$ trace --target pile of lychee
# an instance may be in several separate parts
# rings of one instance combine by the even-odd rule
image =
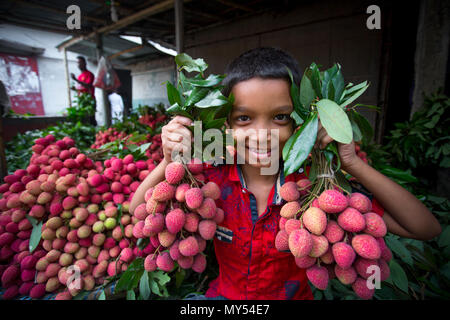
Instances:
[[[345,285],[351,285],[356,295],[363,299],[371,299],[375,291],[372,286],[367,284],[369,278],[377,267],[380,272],[380,281],[386,280],[390,274],[388,263],[392,257],[392,253],[385,243],[383,238],[386,234],[387,228],[382,218],[372,211],[372,203],[369,198],[360,193],[353,193],[347,196],[335,189],[324,190],[318,197],[314,199],[306,210],[302,210],[301,198],[307,193],[311,185],[308,179],[302,179],[296,182],[288,182],[283,185],[280,191],[282,197],[286,202],[281,209],[279,226],[280,230],[276,236],[275,245],[279,251],[289,251],[294,255],[297,266],[305,269],[308,280],[317,288],[321,290],[327,289],[329,280],[335,278]]]
[[[28,295],[33,298],[40,298],[46,293],[62,291],[55,298],[60,299],[68,299],[83,290],[91,290],[95,285],[104,284],[107,278],[127,269],[128,264],[136,257],[152,253],[156,249],[150,244],[141,250],[136,245],[137,240],[133,235],[133,226],[139,221],[128,212],[129,204],[134,193],[142,181],[155,167],[153,160],[143,161],[134,161],[132,154],[120,159],[114,157],[103,162],[95,162],[77,149],[74,140],[68,137],[55,141],[54,136],[49,135],[44,138],[37,139],[32,147],[34,152],[27,168],[18,170],[4,178],[4,184],[0,185],[0,269],[1,285],[5,290],[3,299],[13,298],[18,295]],[[36,248],[30,253],[30,239],[33,227],[30,221],[34,220],[42,223],[41,238]],[[77,266],[81,276],[79,288],[67,288],[70,266]]]
[[[139,220],[134,226],[133,231],[134,237],[139,238],[149,239],[150,244],[157,249],[145,258],[144,265],[146,271],[153,271],[157,269],[169,272],[176,267],[175,262],[181,269],[190,269],[201,274],[206,268],[206,258],[204,252],[208,240],[213,239],[216,231],[216,226],[224,220],[224,211],[217,207],[215,202],[220,196],[220,188],[215,182],[204,183],[203,166],[201,161],[195,158],[185,164],[181,162],[170,162],[165,169],[165,179],[145,192],[145,202],[136,207],[133,216]]]

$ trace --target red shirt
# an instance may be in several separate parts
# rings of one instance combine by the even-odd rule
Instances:
[[[307,178],[302,169],[297,173],[293,173],[284,178],[282,166],[279,175],[268,197],[266,211],[258,218],[256,198],[246,187],[240,167],[235,164],[231,165],[218,165],[204,164],[204,174],[207,180],[217,183],[221,188],[221,197],[215,203],[224,210],[224,221],[218,226],[214,240],[215,252],[219,267],[219,277],[212,281],[205,297],[214,297],[220,295],[228,299],[241,300],[247,299],[252,300],[262,299],[267,300],[314,300],[306,275],[306,269],[301,269],[296,265],[294,257],[291,253],[278,251],[275,247],[275,238],[279,230],[280,210],[285,201],[281,197],[279,193],[281,185],[288,181],[296,181],[302,178]],[[379,213],[383,209],[374,203],[373,211]]]
[[[94,74],[91,72],[87,70],[85,70],[79,75],[77,79],[82,82],[88,84],[93,85],[94,79]],[[91,87],[90,89],[85,88],[83,85],[79,84],[78,83],[76,88],[79,93],[89,93],[94,99],[94,94],[95,88],[92,86]]]

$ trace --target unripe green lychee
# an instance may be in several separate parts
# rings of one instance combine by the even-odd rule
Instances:
[[[105,220],[104,224],[106,228],[106,229],[110,230],[114,228],[115,227],[117,222],[115,218],[110,217]]]

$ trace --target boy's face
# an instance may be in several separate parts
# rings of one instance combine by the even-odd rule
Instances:
[[[271,79],[254,78],[240,82],[234,86],[232,90],[235,100],[229,119],[229,125],[233,131],[234,138],[237,140],[237,152],[239,156],[245,159],[245,163],[257,167],[270,167],[270,158],[277,161],[281,156],[282,149],[293,132],[292,120],[289,115],[293,110],[293,106],[290,94],[290,85],[287,81],[280,79]],[[246,148],[239,148],[239,143]],[[277,134],[271,136],[271,132]]]

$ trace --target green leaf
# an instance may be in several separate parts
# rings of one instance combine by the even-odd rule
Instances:
[[[298,126],[304,123],[304,122],[303,118],[299,116],[299,114],[295,111],[293,111],[290,115],[292,119],[294,119],[296,125]]]
[[[208,92],[208,94],[201,100],[195,103],[195,106],[201,108],[205,108],[217,106],[221,106],[227,104],[228,102],[227,97],[223,96],[219,89],[215,89],[215,90]]]
[[[136,296],[134,290],[128,290],[127,292],[126,299],[129,300],[136,300]]]
[[[411,266],[415,265],[414,264],[411,254],[411,253],[402,242],[393,237],[389,236],[388,235],[385,239],[387,246],[404,262]]]
[[[284,163],[284,172],[285,176],[286,176],[296,171],[301,167],[303,163],[307,158],[313,147],[315,143],[317,135],[318,121],[317,113],[312,113],[302,126],[296,133],[294,136],[294,140],[289,147],[291,148],[285,152],[283,149],[283,156],[285,153],[287,158],[283,157]]]
[[[206,97],[210,90],[208,88],[200,87],[194,87],[192,91],[188,97],[185,103],[185,107],[197,104],[197,102],[201,101],[202,99]],[[211,105],[207,106],[210,107]]]
[[[178,54],[175,58],[176,63],[179,67],[180,71],[184,69],[188,72],[195,72],[193,71],[199,72],[202,74],[208,67],[208,66],[203,59],[199,58],[194,60],[194,59],[185,53],[180,53],[182,54]]]
[[[369,144],[369,143],[372,139],[374,132],[374,131],[371,125],[367,119],[356,111],[352,110],[350,113],[353,120],[357,125],[361,133],[362,141],[363,139],[364,144]],[[357,141],[359,140],[354,140]]]
[[[368,85],[367,81],[365,81],[357,85],[351,85],[350,87],[350,84],[348,85],[347,86],[342,94],[341,99],[348,98],[357,91],[361,89],[366,86]]]
[[[166,83],[167,93],[168,99],[170,104],[172,105],[176,103],[181,106],[183,105],[179,91],[168,81]]]
[[[353,192],[352,191],[352,189],[349,183],[342,172],[340,170],[335,173],[336,179],[340,187],[347,191],[349,193]]]
[[[288,154],[292,148],[293,143],[294,143],[300,134],[300,132],[301,128],[291,136],[288,140],[283,148],[282,152],[282,156],[283,160],[288,158]]]
[[[316,96],[316,94],[312,86],[311,81],[306,75],[306,70],[305,72],[300,83],[300,102],[307,111],[310,107]]]
[[[41,239],[41,236],[43,221],[40,221],[40,223],[37,223],[37,220],[32,217],[28,216],[27,217],[28,221],[29,220],[33,227],[29,243],[29,250],[31,254],[36,248],[38,246]]]
[[[148,148],[149,148],[152,143],[150,142],[148,143],[143,144],[138,148],[140,152],[141,153],[143,153],[144,154]]]
[[[180,287],[184,280],[186,274],[185,269],[182,269],[176,273],[176,288],[180,288]]]
[[[342,143],[347,144],[351,143],[353,137],[352,128],[348,117],[346,113],[333,101],[327,99],[323,99],[317,102],[317,108],[320,118],[321,123],[326,130],[329,136],[335,140]]]
[[[147,300],[149,298],[151,291],[150,292],[149,279],[148,273],[147,271],[143,272],[139,285],[139,290],[140,296],[142,296],[144,300]]]
[[[441,234],[440,234],[438,242],[439,247],[441,247],[441,248],[450,246],[450,226],[447,225],[447,226]]]
[[[150,286],[151,290],[153,293],[159,295],[157,296],[162,296],[160,289],[158,285],[158,284],[153,277],[150,277]]]
[[[207,79],[186,79],[185,81],[193,86],[206,87],[211,87],[220,84],[222,80],[223,80],[225,76],[221,75],[218,75],[210,74]]]
[[[304,105],[302,105],[300,97],[300,90],[296,83],[294,81],[291,70],[288,67],[287,70],[289,74],[291,82],[290,92],[291,98],[293,103],[294,111],[295,112],[297,117],[301,118],[301,121],[302,122],[296,120],[297,125],[300,122],[301,124],[305,120],[307,115],[307,111],[305,109]]]
[[[391,259],[389,263],[390,273],[390,277],[392,280],[395,286],[407,293],[408,293],[408,280],[405,272],[401,266],[393,259]]]
[[[314,89],[314,98],[318,96],[320,100],[323,96],[322,97],[321,82],[321,77],[320,72],[318,66],[314,63],[313,62],[307,70],[306,69],[306,74],[310,81],[313,89]]]
[[[346,100],[339,105],[343,108],[350,104],[354,101],[366,91],[369,86],[369,84],[367,84],[367,85],[356,91],[351,93],[348,98],[343,98]],[[348,95],[348,92],[347,93]]]
[[[410,174],[410,170],[406,171],[400,170],[400,169],[385,165],[386,166],[379,166],[379,171],[383,174],[391,178],[392,178],[406,182],[418,182],[418,179],[413,176]]]
[[[207,122],[205,122],[204,126],[204,130],[209,130],[207,129],[215,128],[219,129],[223,127],[224,124],[227,119],[225,118],[220,118],[222,119],[217,119],[211,120]]]
[[[192,115],[181,108],[181,106],[176,103],[172,105],[166,111],[170,114],[176,114],[181,115],[187,117],[191,119],[193,119]]]
[[[155,271],[157,272],[153,272],[153,277],[158,280],[159,284],[162,286],[163,286],[167,283],[170,282],[171,279],[166,272],[160,271]]]
[[[352,116],[352,112],[351,114],[350,112],[349,117],[352,128],[353,136],[353,140],[356,141],[361,141],[362,137],[362,134],[357,123],[355,121]]]

